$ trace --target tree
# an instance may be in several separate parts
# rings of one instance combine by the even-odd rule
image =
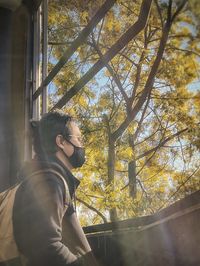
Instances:
[[[188,85],[198,79],[199,57],[199,34],[197,26],[197,15],[193,10],[194,6],[186,1],[153,1],[152,6],[150,1],[132,1],[126,0],[117,2],[97,25],[55,79],[54,83],[58,90],[51,98],[54,103],[59,95],[65,95],[58,106],[60,108],[67,99],[67,105],[62,109],[67,112],[71,112],[80,118],[83,126],[82,130],[86,137],[86,146],[88,157],[87,164],[78,174],[84,176],[82,183],[82,189],[78,196],[81,202],[92,209],[89,220],[95,223],[108,220],[109,215],[111,220],[115,220],[154,212],[166,205],[198,188],[198,171],[196,171],[199,148],[199,122],[197,114],[199,114],[199,92],[195,93],[188,89]],[[58,6],[56,1],[50,1],[49,18],[49,30],[50,56],[52,65],[56,62],[90,20],[96,11],[104,3],[100,1],[70,1],[66,3],[62,0]],[[82,204],[81,210],[85,209]]]

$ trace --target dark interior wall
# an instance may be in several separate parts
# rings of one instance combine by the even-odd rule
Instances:
[[[29,104],[28,96],[26,93],[26,85],[30,85],[26,82],[27,70],[28,72],[27,61],[27,57],[31,60],[30,54],[27,54],[27,48],[29,34],[30,16],[28,10],[23,4],[13,15],[12,42],[12,66],[11,73],[12,71],[11,88],[12,116],[13,133],[12,138],[13,144],[11,148],[11,152],[10,157],[12,162],[12,166],[10,175],[12,176],[12,182],[15,182],[16,172],[19,166],[24,159],[25,143],[25,110],[28,111],[29,109],[25,109],[25,106]]]
[[[31,156],[31,145],[29,125],[29,121],[31,117],[32,77],[33,34],[33,14],[38,8],[42,0],[23,0],[21,5],[13,12],[8,9],[0,7],[0,94],[0,176],[0,192],[11,186],[16,182],[17,172],[25,159],[29,159]]]
[[[28,40],[30,33],[31,13],[25,5],[21,5],[15,12],[12,12],[7,9],[0,8],[0,89],[1,93],[0,100],[0,175],[0,192],[12,185],[16,182],[16,175],[21,163],[24,159],[25,131],[25,123],[29,116],[27,113],[30,108],[27,106],[29,103],[29,95],[26,80],[28,70],[30,73],[30,67],[27,68],[27,62],[31,60],[31,51]]]
[[[11,127],[11,72],[12,50],[12,45],[11,41],[12,37],[12,12],[4,8],[0,8],[0,94],[1,92],[0,99],[0,158],[0,174],[1,190],[7,187],[10,183],[10,178],[9,178],[11,162],[10,159],[10,153],[12,144]]]

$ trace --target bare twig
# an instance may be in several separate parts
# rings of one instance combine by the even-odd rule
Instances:
[[[189,175],[186,179],[177,189],[168,199],[166,202],[165,200],[165,202],[158,210],[158,211],[160,210],[165,206],[166,206],[167,203],[170,202],[170,201],[179,191],[191,178],[191,177],[195,175],[200,168],[200,165],[198,168],[193,171],[191,175]]]
[[[182,1],[178,7],[176,11],[173,15],[171,21],[172,23],[174,21],[177,16],[181,11],[184,7],[188,1],[189,0],[182,0]]]
[[[76,200],[84,205],[91,210],[98,214],[102,219],[104,223],[107,223],[107,220],[105,216],[99,211],[95,208],[84,201],[82,199],[76,198]]]
[[[97,44],[94,39],[94,35],[93,37],[93,44],[100,58],[106,67],[113,78],[113,79],[118,87],[125,101],[127,108],[129,108],[129,99],[125,91],[124,90],[120,80],[115,73],[112,68],[109,64],[109,63],[105,61],[103,55],[100,50]]]
[[[155,151],[162,147],[163,145],[171,140],[176,137],[180,135],[188,130],[188,128],[186,128],[184,129],[179,131],[172,135],[168,137],[164,140],[160,142],[157,146],[145,152],[137,157],[136,156],[136,160],[137,160],[149,155],[150,154]]]

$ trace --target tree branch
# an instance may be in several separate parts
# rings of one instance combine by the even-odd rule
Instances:
[[[165,205],[166,207],[166,204],[170,201],[172,197],[174,197],[181,188],[182,187],[188,182],[193,175],[197,173],[197,172],[200,168],[199,166],[198,168],[194,170],[192,174],[187,177],[186,179],[177,189],[168,199],[157,211],[161,210]]]
[[[137,157],[136,156],[136,160],[140,159],[146,156],[147,156],[156,150],[160,148],[166,143],[173,139],[174,138],[187,131],[189,129],[187,128],[184,129],[179,131],[172,135],[168,137],[164,140],[159,143],[160,144],[155,147],[145,152]]]
[[[124,89],[123,88],[123,87],[120,80],[115,73],[112,68],[109,64],[109,63],[105,61],[103,55],[100,50],[96,42],[95,41],[94,37],[92,38],[93,40],[93,44],[100,58],[106,67],[113,78],[113,79],[118,87],[125,101],[127,109],[131,108],[129,106],[129,99]]]
[[[162,27],[162,29],[164,25],[161,11],[160,7],[157,0],[154,0],[154,1],[156,5],[157,9],[160,19]]]
[[[59,61],[54,67],[48,75],[34,94],[33,96],[33,100],[35,100],[41,93],[44,87],[46,87],[52,80],[66,63],[73,54],[83,42],[89,35],[92,31],[93,29],[101,20],[112,6],[115,4],[116,0],[106,0],[105,2],[100,8],[88,24],[81,32],[78,36],[73,42],[72,44],[66,51],[60,59]]]
[[[154,136],[157,132],[161,131],[159,126],[153,133],[141,141],[136,143],[134,146],[136,147],[136,146],[140,145],[146,141]]]
[[[198,53],[194,51],[186,49],[176,47],[171,45],[172,46],[168,46],[168,48],[166,50],[174,49],[175,50],[184,52],[188,54],[193,54],[199,57],[200,57],[200,53]]]
[[[142,113],[141,118],[139,122],[136,130],[134,134],[133,135],[134,143],[136,139],[141,128],[142,124],[142,123],[144,119],[145,114],[150,100],[150,95],[147,100],[146,104]]]
[[[164,139],[165,132],[164,132],[160,141],[159,145],[158,145],[154,148],[153,153],[145,162],[144,164],[136,174],[136,176],[140,174],[140,173],[144,168],[147,164],[148,163],[149,163],[151,159],[152,159],[159,148],[161,143],[162,143],[163,137]],[[165,130],[166,132],[167,129],[167,124]],[[137,158],[136,159],[137,161]]]
[[[76,198],[76,200],[84,205],[91,210],[97,213],[102,219],[104,223],[107,223],[108,222],[105,216],[95,208],[89,205],[89,204],[82,200],[78,198]]]
[[[126,45],[142,31],[146,25],[148,18],[151,6],[152,0],[143,0],[141,7],[140,12],[138,19],[133,26],[130,27],[125,34],[123,34],[119,40],[108,50],[104,56],[104,62],[108,62]],[[102,60],[98,60],[80,80],[64,94],[64,95],[52,109],[53,110],[57,108],[61,108],[75,95],[101,70],[104,66],[104,64]]]
[[[139,62],[137,66],[137,70],[136,75],[135,82],[131,97],[131,105],[133,104],[135,97],[137,89],[138,88],[141,74],[142,67],[142,63],[144,59],[145,53],[144,51],[143,51],[140,58]]]
[[[158,70],[159,65],[160,65],[167,41],[170,29],[171,23],[169,18],[168,18],[166,23],[165,24],[159,46],[156,58],[154,62],[150,72],[143,90],[141,95],[136,104],[132,110],[131,115],[125,119],[125,120],[113,134],[113,139],[116,140],[124,131],[130,123],[136,116],[144,103],[147,97],[151,92],[156,74]]]
[[[180,12],[184,7],[185,5],[188,1],[189,0],[183,0],[182,2],[178,7],[176,11],[172,17],[171,22],[175,21],[174,20]]]

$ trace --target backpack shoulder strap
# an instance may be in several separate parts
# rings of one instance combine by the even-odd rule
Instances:
[[[68,185],[64,177],[57,171],[51,168],[47,168],[49,169],[44,169],[33,172],[32,174],[28,176],[28,178],[42,174],[47,173],[51,173],[55,175],[60,179],[62,180],[64,186],[65,192],[65,197],[64,195],[65,200],[64,205],[65,203],[65,207],[66,209],[71,201],[72,201],[71,198]]]

